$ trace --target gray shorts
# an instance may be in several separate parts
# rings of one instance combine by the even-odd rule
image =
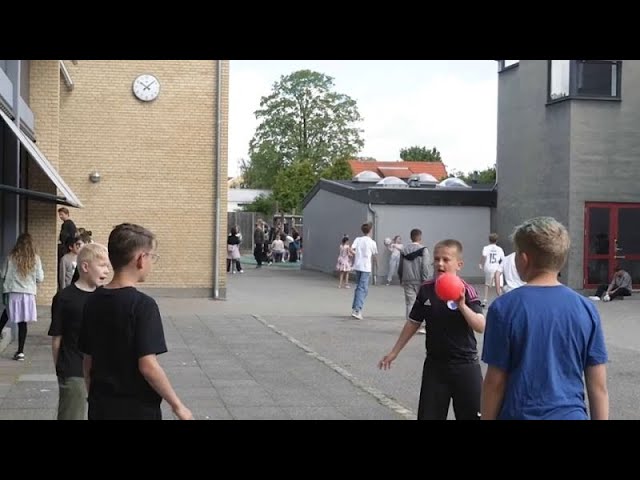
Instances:
[[[85,420],[87,409],[87,393],[84,377],[58,377],[59,391],[59,399],[57,420]]]

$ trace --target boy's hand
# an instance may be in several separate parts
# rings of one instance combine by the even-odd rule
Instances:
[[[466,305],[466,287],[463,286],[461,293],[461,296],[457,299],[457,303],[460,309],[460,306]]]
[[[183,405],[182,405],[177,408],[173,410],[174,413],[179,420],[194,420],[193,414],[192,413],[188,408]]]
[[[398,354],[392,351],[385,356],[383,358],[379,363],[378,366],[379,369],[387,370],[391,367],[391,363],[394,361]]]

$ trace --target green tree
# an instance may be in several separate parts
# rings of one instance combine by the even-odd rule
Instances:
[[[263,213],[265,217],[270,218],[274,214],[276,209],[275,200],[272,194],[266,195],[262,194],[256,197],[252,203],[243,205],[242,207],[242,211],[249,212],[256,212]]]
[[[301,160],[296,162],[278,175],[273,190],[273,196],[278,205],[279,210],[289,212],[300,207],[302,201],[306,195],[313,187],[317,181],[318,177],[314,170],[314,166],[312,162],[308,160]]]
[[[495,165],[482,170],[475,170],[468,173],[464,173],[456,170],[452,170],[449,175],[451,177],[455,177],[459,178],[463,180],[468,184],[476,183],[481,184],[492,184],[496,182],[496,169]]]
[[[401,149],[400,154],[400,158],[404,161],[413,161],[436,162],[442,162],[441,153],[434,147],[430,149],[420,146],[414,146],[410,147]]]
[[[355,100],[346,95],[333,91],[334,83],[333,78],[324,74],[307,70],[300,70],[282,78],[275,83],[271,95],[261,98],[260,107],[255,114],[260,123],[249,145],[250,162],[243,162],[241,169],[247,185],[253,188],[274,188],[282,173],[290,177],[288,167],[300,169],[299,162],[309,166],[314,179],[339,159],[352,158],[364,145],[360,130],[355,124],[361,120]]]
[[[330,165],[321,172],[320,177],[325,179],[336,180],[347,180],[353,178],[353,173],[351,167],[346,159],[337,159]]]

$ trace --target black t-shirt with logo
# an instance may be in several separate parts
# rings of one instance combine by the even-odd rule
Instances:
[[[93,292],[84,291],[72,284],[56,294],[53,298],[51,312],[51,324],[48,332],[48,336],[62,336],[62,339],[57,362],[55,366],[57,375],[64,378],[73,377],[83,377],[83,355],[78,346],[78,342],[83,316],[83,311],[86,301]]]
[[[425,321],[427,359],[455,364],[474,362],[478,360],[477,341],[474,332],[458,309],[456,302],[444,302],[435,294],[435,280],[428,280],[421,286],[409,316],[411,320],[421,323]],[[463,281],[466,292],[466,303],[475,313],[484,313],[475,288]]]
[[[126,399],[152,406],[159,406],[162,399],[149,384],[140,372],[138,365],[139,358],[151,354],[161,354],[167,351],[161,317],[158,306],[154,299],[132,287],[115,289],[98,288],[88,300],[85,306],[79,344],[81,351],[92,356],[91,379],[89,397]]]

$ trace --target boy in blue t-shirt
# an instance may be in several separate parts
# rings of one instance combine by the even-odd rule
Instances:
[[[514,420],[531,419],[558,420],[589,419],[584,394],[586,384],[591,419],[609,419],[609,402],[606,378],[607,351],[599,313],[590,301],[558,282],[558,273],[566,262],[570,244],[568,232],[562,224],[550,217],[537,217],[527,221],[515,229],[512,238],[515,246],[517,271],[526,285],[498,297],[488,309],[482,359],[488,366],[483,384],[480,415],[483,420],[498,419]]]

